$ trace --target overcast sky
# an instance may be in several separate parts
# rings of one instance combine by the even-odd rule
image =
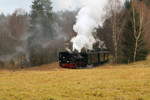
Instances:
[[[20,8],[25,9],[26,12],[29,12],[31,9],[32,1],[34,0],[0,0],[0,13],[9,14],[13,13],[15,10],[15,9]],[[85,2],[89,1],[87,0],[51,0],[53,9],[55,11],[69,10],[73,11],[71,10],[74,10],[83,6]],[[93,1],[95,0],[91,0]],[[123,1],[125,0],[121,0]]]
[[[0,0],[0,13],[9,14],[13,13],[15,10],[15,9],[19,8],[23,8],[24,9],[28,12],[30,11],[32,3],[33,0]],[[79,1],[81,0],[51,0],[53,4],[52,4],[54,11],[63,10],[65,10],[69,8],[69,10],[73,10],[80,6],[80,5]]]
[[[22,8],[26,10],[28,13],[30,11],[31,3],[32,5],[32,0],[0,0],[0,14],[2,12],[6,14],[8,14],[14,12],[14,10],[18,8]]]

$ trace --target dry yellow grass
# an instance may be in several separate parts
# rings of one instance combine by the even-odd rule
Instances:
[[[36,70],[39,68],[33,69],[29,69],[17,71],[13,71],[1,70],[0,73],[0,100],[150,100],[150,60],[145,61],[127,65],[115,65],[117,66],[106,65],[102,67],[90,69],[73,70],[71,69],[56,69],[54,70],[46,68],[46,70]],[[45,68],[45,66],[42,67]],[[51,66],[53,65],[48,65]]]

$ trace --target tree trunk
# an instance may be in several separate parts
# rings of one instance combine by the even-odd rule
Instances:
[[[133,4],[133,9],[132,7],[133,11],[133,16],[134,30],[135,43],[134,56],[133,60],[135,63],[136,60],[137,52],[139,44],[139,40],[142,34],[143,20],[143,3],[141,3],[140,9],[140,13],[139,24],[140,24],[138,29],[136,29],[136,25],[135,16],[135,9]],[[132,0],[132,2],[133,2],[133,1]],[[139,31],[136,31],[137,30]]]

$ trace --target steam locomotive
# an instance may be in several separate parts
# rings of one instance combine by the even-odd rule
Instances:
[[[109,61],[109,51],[106,49],[97,49],[99,50],[95,50],[84,52],[79,53],[77,52],[60,52],[59,55],[59,65],[64,68],[72,68],[70,69],[84,68],[92,66],[96,66],[102,64],[103,64]]]

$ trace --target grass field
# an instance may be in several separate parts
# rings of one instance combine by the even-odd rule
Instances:
[[[108,65],[104,65],[104,66],[91,69],[83,69],[79,70],[67,69],[62,69],[54,66],[59,66],[56,64],[42,66],[41,68],[38,67],[34,68],[15,71],[1,70],[0,73],[0,100],[150,100],[150,58],[146,61],[140,62],[128,65],[112,65],[114,66]]]

